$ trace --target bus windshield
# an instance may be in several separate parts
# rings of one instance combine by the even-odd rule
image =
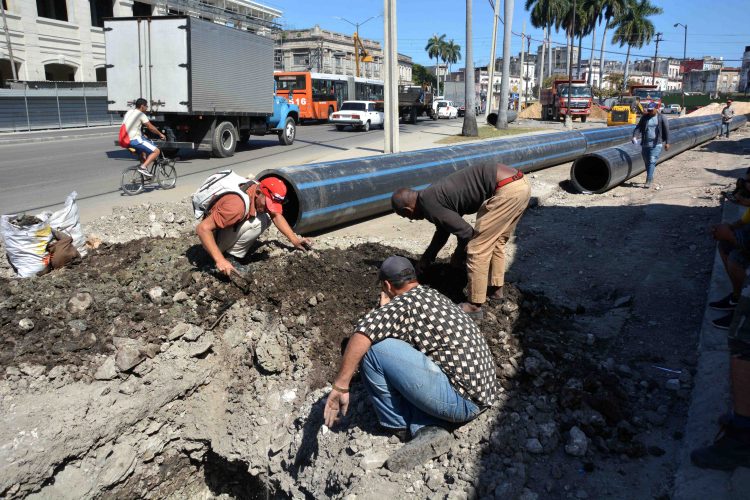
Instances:
[[[339,110],[344,111],[366,111],[366,104],[361,102],[344,102]]]
[[[572,86],[572,90],[571,97],[590,97],[592,96],[590,87],[584,86]],[[568,85],[559,85],[558,88],[559,95],[562,97],[568,97]]]
[[[637,89],[634,91],[634,95],[643,99],[662,99],[662,91],[651,89]]]
[[[275,75],[274,77],[277,83],[277,92],[282,90],[286,91],[293,90],[303,90],[306,88],[305,79],[305,75]]]

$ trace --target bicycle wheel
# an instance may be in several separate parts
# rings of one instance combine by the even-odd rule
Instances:
[[[176,170],[174,166],[174,161],[170,160],[159,164],[156,170],[157,181],[162,189],[170,189],[175,187],[177,178]]]
[[[145,182],[143,176],[138,171],[138,166],[133,166],[125,169],[122,174],[121,184],[121,188],[124,193],[128,195],[135,195],[143,191]]]

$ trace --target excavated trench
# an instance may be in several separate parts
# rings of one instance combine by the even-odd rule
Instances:
[[[152,498],[183,497],[268,498],[362,495],[463,495],[507,493],[509,498],[535,486],[531,473],[568,454],[589,465],[610,456],[642,457],[648,449],[638,436],[670,408],[655,380],[619,373],[605,355],[606,344],[580,328],[575,312],[554,306],[545,298],[509,287],[506,304],[490,307],[480,326],[495,356],[501,393],[497,405],[457,431],[457,446],[434,462],[409,474],[393,474],[380,468],[385,457],[401,444],[380,430],[362,386],[355,380],[350,411],[339,428],[329,430],[321,425],[327,384],[338,367],[341,343],[358,320],[377,300],[376,270],[383,258],[400,251],[374,243],[308,253],[290,252],[273,241],[262,245],[245,267],[251,285],[248,293],[214,273],[194,236],[175,239],[146,239],[101,247],[79,265],[37,279],[0,281],[0,389],[3,424],[0,433],[0,497]],[[436,264],[423,280],[457,301],[463,299],[464,276],[444,264]],[[657,416],[651,422],[636,416],[650,412]]]

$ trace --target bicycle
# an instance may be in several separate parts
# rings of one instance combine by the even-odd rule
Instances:
[[[136,195],[143,191],[146,185],[156,182],[163,189],[171,189],[175,187],[177,178],[174,159],[166,158],[162,151],[157,159],[150,165],[149,169],[151,176],[147,177],[139,172],[140,164],[126,168],[122,173],[121,186],[122,191],[127,195]],[[135,154],[135,149],[129,148],[130,152]]]

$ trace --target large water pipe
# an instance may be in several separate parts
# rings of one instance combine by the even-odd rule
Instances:
[[[284,208],[285,217],[298,233],[308,233],[390,211],[390,197],[393,191],[401,187],[409,187],[419,190],[454,172],[470,166],[501,163],[509,164],[525,172],[529,172],[572,161],[587,152],[599,150],[613,143],[622,143],[630,139],[633,127],[625,126],[591,130],[542,134],[457,145],[386,155],[382,155],[266,170],[257,175],[259,179],[272,175],[279,177],[286,183],[288,190],[288,201]],[[681,118],[669,122],[681,127]],[[713,119],[718,125],[718,114]]]
[[[587,153],[603,149],[622,144],[630,140],[635,125],[624,125],[622,126],[608,127],[587,129],[578,131],[585,137],[587,145]],[[718,124],[721,119],[719,114],[694,117],[672,118],[668,118],[670,130],[677,130],[685,127],[709,123],[714,123]]]
[[[630,143],[594,152],[588,152],[575,161],[571,169],[571,182],[575,189],[583,193],[603,193],[627,180],[640,174],[645,171],[645,166],[641,152],[641,146]],[[665,161],[686,150],[718,136],[720,131],[720,121],[709,121],[711,122],[670,130],[670,147],[669,151],[662,150],[657,163]],[[747,123],[747,118],[743,115],[734,118],[730,124],[730,129],[734,130]]]

